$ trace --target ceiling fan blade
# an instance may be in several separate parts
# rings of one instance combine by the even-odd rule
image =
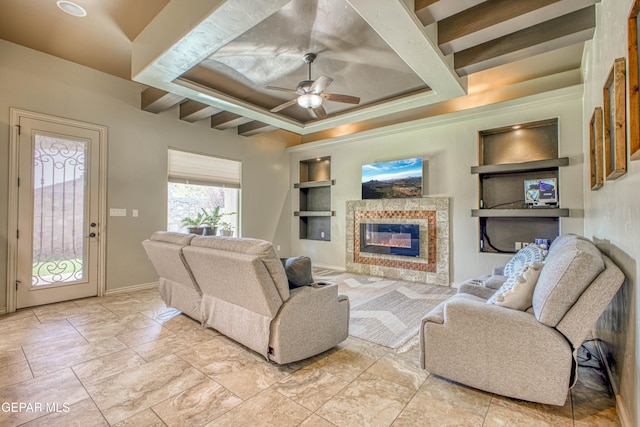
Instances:
[[[278,112],[288,107],[296,104],[297,102],[297,98],[295,98],[291,100],[277,106],[270,110],[270,112]]]
[[[321,106],[311,109],[310,110],[310,111],[315,118],[317,118],[321,119],[327,116],[327,115],[326,111],[322,105],[319,105]]]
[[[328,87],[332,82],[334,80],[324,75],[323,75],[314,81],[314,82],[311,86],[310,91],[313,93],[318,94],[324,91],[326,87]]]
[[[340,94],[322,93],[320,96],[328,100],[338,102],[354,104],[359,104],[361,98],[357,97],[348,95]]]
[[[266,89],[279,91],[291,93],[297,93],[297,90],[295,89],[291,89],[273,86],[266,86]]]

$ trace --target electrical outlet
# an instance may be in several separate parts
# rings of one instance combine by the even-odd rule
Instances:
[[[320,234],[321,238],[324,238],[325,237],[325,233],[322,231]]]
[[[281,249],[280,245],[277,245],[276,248],[277,251],[280,251],[280,247]]]
[[[523,243],[521,242],[515,242],[515,250],[517,251],[521,249],[522,249],[523,245]]]
[[[133,209],[132,212],[132,217],[138,217],[139,215],[139,210],[137,209]]]

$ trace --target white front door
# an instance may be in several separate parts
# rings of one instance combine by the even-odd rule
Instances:
[[[18,217],[16,279],[16,308],[33,306],[97,295],[100,269],[100,191],[101,137],[98,129],[43,118],[19,117],[18,156]]]

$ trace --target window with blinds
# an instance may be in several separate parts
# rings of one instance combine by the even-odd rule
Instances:
[[[230,188],[241,188],[241,162],[227,159],[220,158],[173,149],[169,149],[168,156],[168,176],[169,182],[186,184],[212,186]]]
[[[174,149],[168,149],[168,156],[167,231],[173,231],[202,233],[208,235],[239,236],[239,215],[242,162]],[[213,226],[203,222],[202,227],[194,226],[193,221],[215,211],[222,214],[217,223]]]

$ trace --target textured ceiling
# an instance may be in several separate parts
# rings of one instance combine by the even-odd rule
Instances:
[[[211,126],[220,129],[238,126],[238,133],[245,135],[281,128],[301,135],[303,142],[507,100],[579,83],[583,43],[592,37],[595,26],[595,0],[171,0],[76,0],[89,14],[84,18],[74,18],[60,11],[53,0],[0,0],[0,38],[120,77],[141,82],[151,87],[142,95],[141,108],[156,113],[180,103],[180,119],[194,121],[211,118]],[[298,95],[266,89],[268,85],[294,89],[299,82],[308,78],[308,70],[301,57],[308,51],[319,54],[311,69],[311,80],[324,74],[334,80],[325,92],[358,96],[362,103],[355,105],[325,100],[323,106],[329,116],[318,119],[296,104],[275,113],[270,110]]]
[[[311,66],[312,80],[324,74],[334,80],[325,92],[353,95],[361,98],[360,106],[429,88],[360,16],[343,0],[294,0],[274,14],[221,48],[181,77],[269,109],[291,99],[297,95],[265,89],[268,85],[295,89],[298,82],[308,79],[308,67],[303,61],[303,54],[307,52],[317,53],[318,57]],[[312,118],[309,113],[296,104],[282,111],[283,115],[305,122]],[[329,114],[358,107],[349,104],[327,101],[322,103]]]

